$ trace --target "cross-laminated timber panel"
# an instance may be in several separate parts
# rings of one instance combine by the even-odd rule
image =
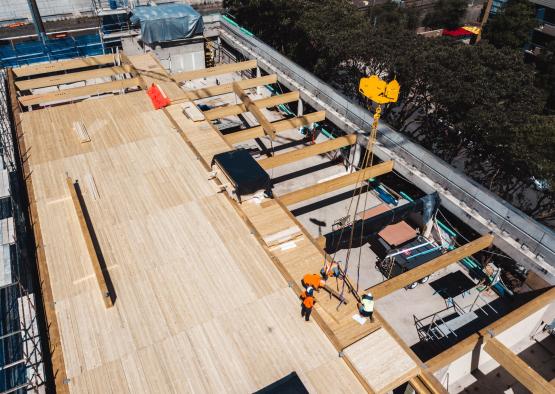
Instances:
[[[193,152],[167,118],[169,111],[155,111],[144,91],[24,113],[22,123],[26,132],[23,138],[32,146],[44,146],[40,156],[34,153],[28,158],[37,187],[38,209],[48,227],[45,231],[48,261],[54,276],[54,301],[51,306],[59,315],[68,374],[67,386],[73,392],[117,393],[154,392],[176,392],[187,386],[196,392],[254,392],[291,372],[292,365],[310,392],[362,392],[362,387],[316,324],[307,324],[298,317],[298,300],[231,204],[211,181]],[[82,180],[89,172],[94,178],[100,197],[85,195],[118,295],[115,306],[107,310],[98,298],[96,284],[86,253],[76,220],[67,223],[66,216],[74,213],[65,185],[65,171]],[[68,128],[76,120],[82,121],[89,130],[93,123],[96,127],[91,143],[82,144]],[[227,297],[225,306],[218,300],[201,297],[207,287]],[[204,133],[219,138],[216,130],[210,128]],[[54,139],[57,144],[39,144]],[[98,122],[98,114],[104,115],[102,124]]]
[[[209,120],[213,120],[229,116],[238,115],[248,110],[244,104],[239,104],[235,105],[228,105],[204,111],[205,118]],[[299,91],[291,92],[252,101],[259,108],[273,107],[278,105],[296,101],[300,98]]]
[[[371,292],[375,299],[381,298],[393,292],[403,288],[431,274],[479,251],[491,245],[493,241],[493,235],[485,235],[477,239],[449,252],[442,255],[426,263],[393,278],[389,279],[366,290]]]
[[[298,117],[277,121],[271,123],[277,133],[304,126],[307,126],[325,119],[325,111],[319,111]],[[236,144],[245,141],[265,136],[264,129],[260,126],[257,126],[229,134],[224,137],[228,144]]]
[[[196,79],[216,76],[231,73],[253,69],[257,67],[257,60],[249,60],[249,61],[234,63],[224,64],[213,67],[202,69],[196,70],[177,73],[172,75],[173,79],[177,82],[182,82]]]
[[[485,345],[484,350],[491,356],[506,370],[524,386],[534,394],[548,394],[554,391],[553,386],[527,364],[518,356],[498,340],[494,338],[489,338]]]
[[[299,149],[294,150],[286,153],[277,155],[257,161],[259,165],[266,170],[281,166],[308,158],[314,156],[332,151],[346,146],[353,145],[357,139],[356,135],[353,134],[345,136],[339,137],[335,139],[312,145]]]

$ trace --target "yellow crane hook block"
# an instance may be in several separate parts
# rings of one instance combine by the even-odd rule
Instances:
[[[381,79],[375,75],[369,77],[361,78],[359,85],[359,92],[374,102],[380,104],[396,102],[398,99],[400,88],[399,83],[395,80],[388,83]]]

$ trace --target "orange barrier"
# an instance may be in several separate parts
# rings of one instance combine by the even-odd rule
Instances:
[[[171,103],[171,101],[165,94],[157,85],[153,83],[149,89],[148,88],[147,93],[151,99],[152,102],[155,109],[159,109],[163,108],[167,106]]]

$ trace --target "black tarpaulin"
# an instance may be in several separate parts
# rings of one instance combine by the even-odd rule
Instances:
[[[217,154],[213,157],[212,164],[216,163],[226,174],[234,184],[236,188],[236,192],[238,196],[251,194],[261,190],[269,192],[271,188],[271,182],[270,177],[267,173],[246,150],[240,149]]]
[[[344,229],[341,237],[341,229],[332,232],[325,235],[326,241],[326,245],[325,249],[327,253],[334,253],[339,250],[349,248],[349,244],[351,237],[351,231],[354,231],[352,238],[352,247],[359,247],[367,243],[372,236],[376,234],[389,225],[397,223],[407,218],[410,213],[415,212],[422,212],[423,219],[423,223],[427,223],[436,213],[440,205],[440,198],[438,193],[434,192],[421,198],[364,220],[357,220],[350,226]]]

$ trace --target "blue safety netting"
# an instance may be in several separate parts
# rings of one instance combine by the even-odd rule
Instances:
[[[133,25],[140,25],[142,38],[143,42],[149,44],[188,38],[203,33],[203,23],[202,16],[190,6],[186,4],[163,4],[155,6],[136,7],[132,12],[130,20]]]
[[[77,57],[98,55],[103,53],[103,44],[98,34],[92,34],[82,36],[53,39],[47,39],[45,43],[38,41],[27,41],[19,42],[14,44],[8,43],[0,45],[0,67],[15,67],[27,64],[55,60]]]

